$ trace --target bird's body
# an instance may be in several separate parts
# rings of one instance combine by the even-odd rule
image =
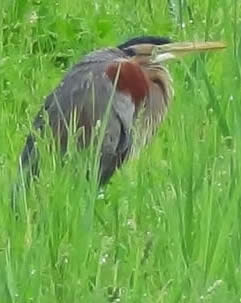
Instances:
[[[171,42],[167,39],[152,37],[134,38],[116,48],[111,48],[95,51],[86,56],[67,73],[60,85],[47,97],[44,106],[37,115],[34,122],[34,128],[43,132],[46,125],[46,113],[54,138],[59,145],[61,153],[66,153],[69,131],[73,123],[77,136],[77,144],[79,148],[84,148],[89,145],[93,131],[99,120],[102,124],[106,117],[107,121],[102,144],[100,158],[100,182],[104,183],[109,180],[113,173],[124,161],[133,147],[133,129],[138,126],[137,132],[144,143],[152,135],[162,119],[171,97],[172,88],[168,71],[158,62],[154,60],[156,47],[166,46]],[[38,154],[34,136],[32,132],[27,139],[21,158],[21,164],[23,168],[27,167],[31,174],[35,174],[37,170]]]
[[[142,118],[138,125],[142,128],[142,142],[146,141],[162,117],[170,97],[169,77],[168,73],[164,68],[153,65],[147,72],[142,66],[133,60],[131,56],[119,48],[109,48],[90,53],[84,57],[80,63],[76,64],[59,85],[46,99],[44,106],[37,115],[34,122],[34,128],[44,130],[46,122],[46,111],[50,126],[53,132],[53,136],[59,144],[61,153],[65,153],[67,146],[70,122],[74,123],[76,130],[83,129],[77,141],[78,147],[83,148],[89,145],[93,129],[98,121],[103,121],[110,101],[112,103],[110,109],[101,151],[101,169],[100,178],[101,183],[105,183],[113,173],[115,169],[121,165],[133,147],[133,128],[140,112]],[[31,166],[36,170],[38,158],[33,134],[30,133],[21,157],[22,167]],[[115,79],[119,72],[119,78],[115,86]],[[163,88],[162,79],[166,80]],[[152,80],[156,81],[151,84]]]

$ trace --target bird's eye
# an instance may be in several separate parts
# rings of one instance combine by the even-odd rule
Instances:
[[[134,49],[130,47],[128,48],[126,48],[122,49],[126,55],[130,56],[128,57],[132,57],[136,56],[136,53]]]

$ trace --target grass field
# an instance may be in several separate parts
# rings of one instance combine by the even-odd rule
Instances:
[[[216,0],[70,0],[2,0],[0,4],[0,222],[0,303],[17,302],[63,303],[86,302],[143,302],[147,303],[168,302],[240,302],[241,298],[241,36],[241,4],[239,0],[220,1]],[[126,164],[112,179],[110,184],[100,193],[93,182],[87,183],[82,172],[76,173],[76,167],[84,167],[83,158],[70,160],[62,170],[57,157],[44,157],[39,181],[21,201],[22,219],[16,222],[10,208],[9,192],[16,176],[19,155],[34,116],[39,109],[44,97],[53,89],[69,67],[90,50],[106,46],[113,46],[131,37],[145,34],[170,36],[173,40],[220,40],[228,42],[227,50],[206,55],[189,57],[180,62],[171,62],[168,66],[174,79],[175,95],[167,117],[153,141],[139,156]]]

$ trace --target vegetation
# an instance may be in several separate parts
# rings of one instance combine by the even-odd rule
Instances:
[[[100,302],[240,302],[241,294],[241,86],[241,3],[237,0],[218,1],[214,0],[94,0],[2,0],[0,4],[0,143],[0,302],[36,302]],[[149,146],[117,172],[107,187],[101,191],[97,190],[95,182],[87,182],[84,177],[85,155],[76,155],[70,147],[66,166],[62,169],[57,155],[48,152],[44,147],[40,178],[27,194],[22,196],[20,203],[22,218],[16,221],[10,207],[10,191],[16,177],[19,155],[36,113],[43,102],[44,97],[57,85],[66,70],[90,50],[106,46],[114,46],[130,37],[143,34],[152,34],[168,36],[175,40],[225,40],[229,46],[225,51],[187,58],[180,62],[171,62],[168,66],[173,77],[176,93],[169,112],[157,135]]]

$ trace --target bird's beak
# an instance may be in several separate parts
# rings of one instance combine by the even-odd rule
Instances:
[[[205,51],[217,50],[224,49],[227,45],[223,42],[179,42],[175,43],[171,43],[162,45],[157,45],[153,46],[151,58],[152,63],[160,63],[167,60],[179,58],[189,54],[202,52]]]

